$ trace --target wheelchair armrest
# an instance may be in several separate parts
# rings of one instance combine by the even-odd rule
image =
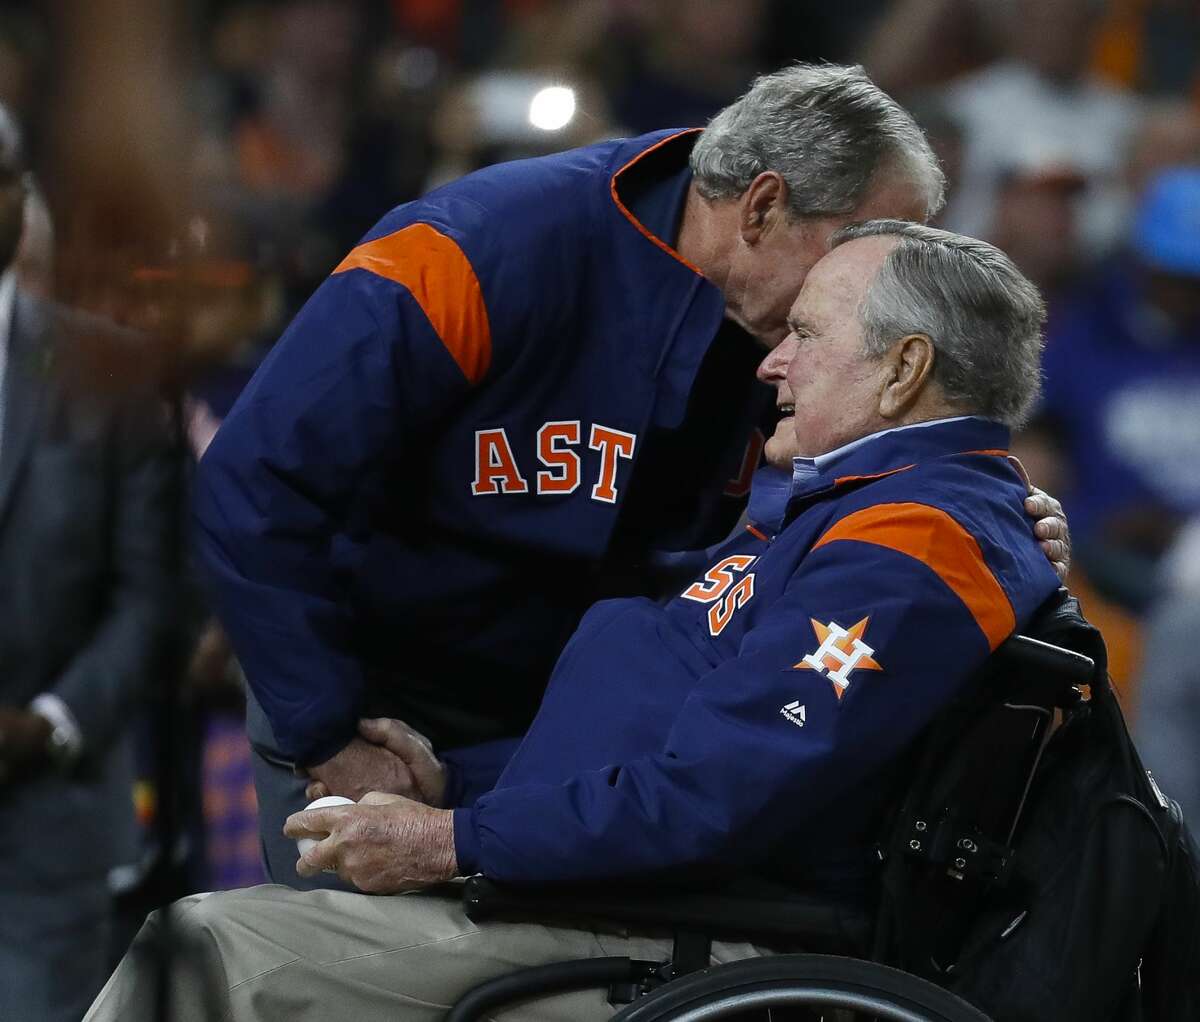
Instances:
[[[537,890],[509,887],[476,875],[466,882],[463,895],[464,912],[475,922],[493,918],[519,918],[558,919],[567,917],[609,920],[623,925],[700,932],[714,939],[740,939],[769,944],[782,943],[832,951],[862,952],[869,948],[875,920],[863,909],[780,889],[775,896],[746,896],[738,894],[683,891],[663,891],[626,887],[605,887]]]

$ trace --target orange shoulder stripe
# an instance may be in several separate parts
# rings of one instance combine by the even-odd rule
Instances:
[[[354,269],[361,269],[403,285],[420,305],[434,330],[471,384],[478,384],[487,373],[491,360],[490,324],[480,285],[471,264],[457,243],[428,224],[418,223],[356,247],[332,272],[338,274]]]
[[[837,540],[853,540],[885,547],[910,556],[931,568],[968,608],[993,650],[1016,629],[1015,615],[1008,597],[985,562],[978,543],[957,521],[940,509],[917,503],[894,503],[874,506],[851,514],[837,522],[818,539],[813,550]]]

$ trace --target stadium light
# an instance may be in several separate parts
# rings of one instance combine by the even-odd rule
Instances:
[[[534,94],[529,105],[528,118],[531,125],[541,130],[550,132],[561,130],[573,120],[576,110],[576,97],[573,89],[561,86],[550,86],[541,89]]]

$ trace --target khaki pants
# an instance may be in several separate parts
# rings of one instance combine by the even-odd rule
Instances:
[[[470,922],[453,892],[380,897],[326,890],[299,892],[282,886],[268,885],[241,891],[192,896],[171,907],[170,925],[175,952],[171,960],[168,1018],[173,1022],[252,1020],[267,1022],[383,1022],[439,1020],[457,998],[477,983],[528,966],[569,959],[612,955],[664,961],[672,951],[670,938],[526,923]],[[156,958],[162,926],[161,913],[152,914],[84,1021],[156,1022]],[[494,1019],[540,1022],[588,1022],[609,1018],[616,1010],[606,1002],[606,992],[592,990],[528,1002],[494,1015]],[[713,963],[770,953],[747,944],[719,943],[713,947]]]

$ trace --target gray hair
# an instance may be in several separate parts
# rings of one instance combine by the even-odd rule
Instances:
[[[880,171],[908,176],[924,191],[928,214],[938,211],[944,200],[944,175],[922,131],[908,113],[870,80],[862,67],[798,64],[756,79],[748,92],[713,118],[695,144],[690,159],[697,190],[708,200],[741,196],[758,175],[766,171],[777,171],[787,183],[789,208],[792,218],[842,216],[856,211]]]
[[[897,237],[899,244],[888,254],[863,298],[859,311],[867,354],[878,358],[902,337],[918,333],[929,337],[935,347],[934,377],[946,399],[968,411],[1016,428],[1023,424],[1039,393],[1041,381],[1040,363],[1045,307],[1038,290],[998,248],[979,240],[905,221],[877,220],[841,228],[830,239],[833,247],[861,237]]]

